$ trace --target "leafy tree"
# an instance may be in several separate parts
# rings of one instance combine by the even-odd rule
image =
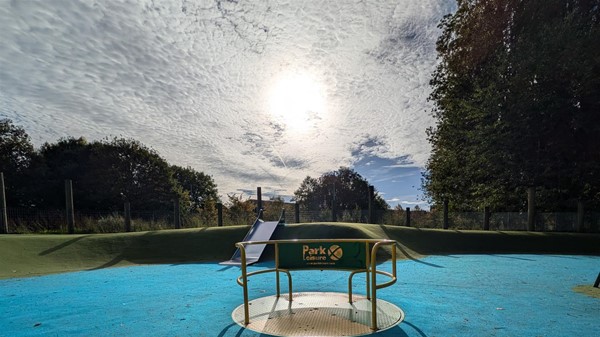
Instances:
[[[216,185],[212,177],[201,172],[196,171],[190,167],[184,168],[174,165],[171,168],[174,177],[183,190],[189,194],[190,202],[192,209],[199,209],[204,208],[205,202],[209,200],[218,201],[218,193]]]
[[[109,176],[113,176],[113,180],[108,182],[113,198],[118,194],[131,203],[132,209],[170,209],[174,200],[186,199],[182,190],[173,177],[169,164],[153,150],[145,146],[138,141],[131,139],[114,138],[109,142],[104,143],[103,146],[99,146],[100,151],[96,153],[98,161],[104,163]]]
[[[0,119],[0,172],[9,172],[14,173],[24,171],[28,167],[34,153],[34,149],[29,136],[22,127],[16,126],[8,119]]]
[[[173,199],[178,199],[184,211],[190,208],[204,207],[207,200],[217,201],[217,187],[211,177],[190,168],[171,166],[153,150],[132,139],[113,138],[90,143],[83,137],[77,138],[71,137],[60,139],[55,143],[46,143],[36,152],[23,128],[14,126],[10,120],[4,118],[0,123],[0,171],[5,173],[9,206],[34,206],[52,208],[64,208],[64,180],[72,179],[76,210],[122,210],[124,200],[130,201],[132,209],[144,210],[151,209],[172,209]],[[208,208],[216,208],[213,202]]]
[[[249,199],[244,200],[243,194],[228,194],[227,208],[227,212],[230,219],[234,224],[239,225],[246,225],[256,218],[256,204]]]
[[[263,219],[271,220],[278,220],[281,215],[282,209],[286,208],[285,207],[285,200],[280,196],[273,196],[268,199],[270,200],[263,201]]]
[[[186,196],[173,177],[169,164],[153,150],[134,140],[117,138],[89,143],[83,138],[69,138],[60,140],[54,144],[45,143],[40,150],[41,161],[39,171],[43,172],[37,179],[38,190],[37,205],[47,207],[60,208],[64,206],[64,180],[72,179],[76,210],[121,210],[125,199],[129,201],[132,209],[144,210],[149,209],[170,209],[174,199],[185,199]]]
[[[63,208],[65,204],[64,189],[64,179],[71,179],[75,181],[80,180],[85,171],[82,167],[82,163],[86,163],[89,156],[89,150],[87,141],[83,138],[65,138],[60,140],[55,144],[45,143],[41,148],[35,158],[31,163],[26,174],[30,179],[24,184],[24,188],[27,192],[27,203],[23,206],[33,206],[55,208]],[[74,191],[77,195],[81,194],[74,185]]]
[[[294,192],[296,201],[298,202],[305,208],[313,210],[331,210],[334,206],[337,211],[363,209],[368,209],[369,182],[351,168],[341,167],[336,171],[328,172],[316,179],[309,176],[305,178],[298,189]],[[375,191],[373,206],[375,210],[385,210],[390,207],[379,194]]]
[[[555,0],[545,1],[460,0],[457,12],[444,18],[439,26],[443,31],[437,46],[440,61],[431,81],[433,91],[430,97],[434,104],[434,115],[438,121],[436,127],[427,131],[432,150],[423,183],[428,197],[436,204],[447,198],[455,209],[471,209],[489,206],[498,209],[521,209],[525,204],[525,191],[530,185],[538,188],[538,206],[551,210],[571,204],[574,199],[583,198],[599,204],[599,174],[600,152],[594,137],[600,130],[596,114],[600,110],[599,47],[597,42],[600,38],[600,1]]]
[[[21,206],[24,202],[24,186],[27,181],[27,171],[35,157],[34,147],[31,143],[30,138],[23,128],[14,125],[10,119],[0,119],[0,172],[4,172],[7,201],[7,206]]]

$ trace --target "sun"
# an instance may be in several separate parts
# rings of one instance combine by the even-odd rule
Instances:
[[[285,74],[275,81],[269,95],[269,99],[270,111],[274,118],[283,122],[287,129],[298,131],[305,131],[314,126],[325,112],[326,101],[323,86],[316,80],[308,74],[296,74]]]

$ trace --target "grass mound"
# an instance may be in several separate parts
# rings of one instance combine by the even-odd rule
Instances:
[[[187,263],[207,261],[222,261],[230,258],[235,249],[234,244],[244,238],[250,226],[234,226],[128,233],[81,235],[0,235],[0,278],[19,277],[138,264]],[[462,254],[469,253],[540,253],[600,255],[600,234],[504,232],[439,230],[377,225],[338,223],[287,224],[275,232],[273,239],[345,238],[390,239],[398,241],[398,258],[416,259],[424,255]],[[385,259],[391,252],[383,250],[377,258]]]

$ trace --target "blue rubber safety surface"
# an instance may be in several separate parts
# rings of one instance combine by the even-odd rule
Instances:
[[[419,260],[398,261],[398,282],[392,286],[378,291],[378,297],[399,306],[406,312],[405,322],[373,336],[397,336],[424,337],[447,336],[598,336],[600,329],[600,300],[572,291],[573,286],[593,283],[600,268],[599,256],[529,255],[453,255],[449,256],[432,256]],[[266,336],[241,327],[232,321],[231,313],[242,301],[242,288],[235,282],[240,273],[239,267],[208,264],[160,265],[114,268],[29,278],[0,280],[0,336],[229,336],[233,337]],[[332,271],[293,271],[294,291],[329,291],[346,292],[348,272]],[[274,273],[253,276],[249,282],[250,299],[275,294]],[[356,276],[354,293],[364,294],[364,276]],[[272,266],[268,262],[249,267],[250,271]],[[286,277],[282,276],[282,291],[288,288]],[[378,269],[390,270],[391,265],[385,262]]]

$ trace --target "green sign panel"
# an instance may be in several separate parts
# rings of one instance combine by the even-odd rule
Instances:
[[[279,243],[279,268],[287,269],[364,269],[366,264],[366,244],[359,242],[321,242],[317,243]]]

